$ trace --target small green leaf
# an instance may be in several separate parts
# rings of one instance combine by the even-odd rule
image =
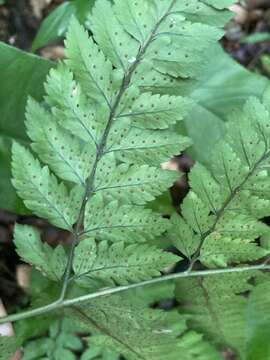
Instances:
[[[99,197],[95,196],[87,203],[86,208],[84,226],[84,232],[88,237],[92,237],[101,240],[109,240],[113,242],[123,241],[127,243],[142,242],[153,239],[166,230],[169,223],[166,219],[162,219],[160,215],[153,212],[140,206],[125,205],[121,205],[116,201],[111,202],[106,205]]]
[[[131,282],[133,283],[152,278],[159,275],[164,268],[177,262],[179,258],[174,255],[155,248],[148,245],[137,245],[137,244],[125,246],[123,242],[118,242],[110,246],[107,241],[101,241],[98,245],[91,239],[85,239],[80,243],[75,252],[74,266],[75,277],[80,285],[87,287],[91,286],[93,280],[99,280],[107,284],[114,284],[125,285]]]
[[[56,249],[52,249],[47,243],[42,243],[39,232],[35,229],[29,226],[16,224],[14,234],[14,242],[16,246],[16,250],[19,256],[25,261],[36,267],[40,271],[45,275],[49,277],[51,280],[58,281],[62,278],[63,273],[64,273],[67,260],[65,252],[63,248],[59,245]]]
[[[39,161],[25,148],[17,143],[14,143],[12,150],[12,168],[13,178],[12,182],[18,193],[24,200],[25,205],[31,210],[39,216],[49,219],[54,225],[64,229],[71,230],[73,225],[75,222],[79,212],[81,193],[76,187],[69,193],[66,186],[62,183],[59,184],[56,177],[50,173],[48,167],[42,167]],[[22,161],[26,168],[21,167]],[[76,201],[74,205],[74,200]]]
[[[171,222],[172,224],[168,232],[168,237],[172,244],[186,256],[190,259],[197,249],[199,245],[200,240],[198,235],[195,235],[193,231],[189,225],[184,221],[184,219],[177,214],[173,214],[171,218]]]
[[[173,171],[167,171],[146,165],[139,166],[135,165],[123,164],[116,166],[113,158],[109,156],[107,165],[106,156],[100,164],[99,172],[97,172],[96,191],[97,192],[101,193],[104,198],[110,200],[118,200],[122,203],[142,205],[152,200],[166,190],[179,178],[179,172]],[[106,171],[111,172],[111,177],[108,179],[103,178]]]

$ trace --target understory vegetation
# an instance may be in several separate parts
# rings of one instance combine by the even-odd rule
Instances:
[[[69,24],[62,28],[65,39],[65,57],[56,64],[48,61],[44,70],[44,94],[31,92],[26,105],[24,126],[27,137],[13,139],[11,149],[11,183],[16,192],[11,202],[20,214],[32,214],[61,230],[66,241],[49,244],[35,224],[26,224],[19,219],[14,226],[13,241],[17,256],[31,267],[30,283],[19,306],[14,306],[9,315],[0,317],[0,324],[13,323],[15,336],[0,336],[0,360],[8,360],[18,351],[23,360],[45,359],[162,360],[220,360],[231,355],[236,359],[257,360],[270,358],[269,336],[270,332],[270,278],[270,232],[269,228],[270,206],[270,88],[265,78],[259,94],[245,93],[240,104],[233,104],[232,109],[221,107],[227,119],[220,124],[216,119],[208,129],[210,99],[203,111],[200,87],[211,74],[210,60],[213,54],[219,54],[218,41],[224,36],[224,28],[233,15],[229,10],[232,0],[97,0],[86,5],[83,1],[64,3],[54,11],[42,26],[32,48],[36,50],[55,39],[54,33],[45,35],[49,23],[64,11]],[[173,168],[173,158],[183,153],[191,156],[195,162],[186,176]],[[188,188],[180,204],[172,207],[169,190],[172,186],[186,178]],[[27,55],[33,61],[45,62],[35,55]],[[87,13],[81,11],[82,4]]]

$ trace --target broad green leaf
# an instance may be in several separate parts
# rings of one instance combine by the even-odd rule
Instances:
[[[209,60],[200,75],[198,82],[184,92],[189,94],[193,100],[197,103],[189,114],[185,117],[185,124],[187,135],[191,137],[194,143],[191,153],[193,158],[204,163],[209,163],[209,155],[212,149],[223,135],[225,131],[224,122],[232,111],[236,108],[241,107],[249,96],[254,95],[260,98],[268,85],[268,80],[258,74],[255,74],[247,70],[230,58],[220,47],[216,46],[209,52]],[[180,95],[184,91],[180,89]]]
[[[28,142],[24,128],[24,112],[28,95],[35,96],[36,100],[41,100],[43,93],[43,83],[47,74],[53,63],[41,58],[26,53],[20,50],[11,47],[3,43],[0,43],[0,67],[5,70],[1,72],[0,79],[3,85],[0,89],[0,106],[1,110],[0,123],[0,163],[1,161],[0,175],[1,208],[17,213],[26,213],[27,211],[15,193],[10,181],[11,176],[10,165],[10,155],[11,141],[14,139],[23,143]]]
[[[67,1],[61,4],[46,17],[43,21],[33,42],[32,46],[32,50],[35,51],[40,48],[45,46],[63,37],[67,31],[73,16],[77,17],[80,21],[80,22],[84,23],[94,3],[94,0],[73,0]]]

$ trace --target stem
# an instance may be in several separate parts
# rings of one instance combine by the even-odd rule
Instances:
[[[130,67],[125,75],[124,75],[120,89],[112,107],[109,104],[110,110],[110,115],[105,129],[97,148],[97,153],[95,162],[87,181],[85,194],[80,210],[79,216],[73,236],[73,240],[68,257],[68,261],[64,275],[62,288],[59,301],[63,301],[66,295],[73,262],[75,249],[81,233],[80,231],[83,226],[85,208],[88,201],[93,195],[95,191],[94,186],[96,172],[98,164],[104,153],[108,137],[119,106],[127,88],[129,87],[133,74],[140,63],[147,49],[152,42],[160,25],[166,18],[175,4],[176,0],[172,0],[171,4],[166,12],[159,20],[153,29],[146,43],[140,48],[135,61]]]
[[[197,261],[199,257],[200,253],[201,250],[205,240],[215,229],[218,222],[223,215],[226,209],[233,200],[237,194],[241,191],[243,187],[250,178],[256,171],[263,161],[265,161],[270,155],[270,151],[265,151],[265,152],[261,157],[254,165],[252,169],[250,169],[250,170],[242,182],[235,188],[231,190],[231,193],[225,201],[222,207],[216,213],[216,219],[214,223],[210,229],[209,229],[201,235],[201,240],[198,248],[192,258],[188,269],[190,271],[192,270],[194,265]]]
[[[39,308],[0,318],[0,324],[8,322],[13,322],[29,318],[40,315],[43,315],[56,310],[82,303],[101,297],[123,292],[141,287],[145,287],[151,285],[174,280],[194,277],[213,276],[221,274],[238,273],[260,270],[270,270],[270,265],[264,262],[263,264],[251,266],[220,269],[213,270],[191,271],[193,272],[187,271],[180,273],[172,274],[141,282],[129,285],[106,289],[90,294],[85,295],[71,299],[66,300],[62,301],[57,301],[48,305]]]

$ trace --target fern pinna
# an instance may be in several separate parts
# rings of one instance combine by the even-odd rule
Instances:
[[[54,248],[42,242],[39,232],[35,228],[16,224],[14,239],[18,254],[48,278],[51,283],[61,284],[60,295],[29,311],[3,318],[0,322],[25,319],[55,310],[62,321],[63,314],[78,323],[83,334],[89,333],[89,349],[105,360],[99,349],[108,349],[111,359],[121,354],[127,359],[178,359],[180,354],[183,359],[220,360],[221,356],[216,347],[229,347],[241,356],[245,353],[245,311],[248,299],[240,295],[252,290],[251,277],[264,281],[255,270],[266,269],[267,265],[247,266],[249,262],[265,258],[268,254],[268,227],[259,220],[269,215],[268,182],[269,131],[270,117],[267,108],[256,99],[250,99],[242,112],[235,113],[228,127],[228,136],[215,149],[211,168],[196,164],[189,177],[191,189],[181,208],[181,216],[175,214],[169,221],[153,211],[146,205],[169,188],[179,176],[176,172],[162,170],[160,164],[191,146],[191,140],[174,132],[175,122],[181,121],[192,107],[192,101],[180,95],[182,86],[194,80],[202,67],[207,49],[223,36],[221,28],[231,15],[226,8],[234,1],[222,0],[115,0],[113,4],[106,0],[98,0],[88,21],[89,33],[73,18],[65,43],[67,59],[50,72],[45,86],[46,94],[42,105],[29,98],[26,114],[26,128],[32,143],[30,150],[14,142],[12,159],[13,183],[24,203],[34,214],[71,233],[72,244],[68,252],[60,245]],[[159,277],[161,272],[182,258],[163,250],[164,236],[191,262],[188,272]],[[1,358],[7,359],[11,350],[31,338],[19,329],[18,339],[0,339]],[[153,309],[151,305],[176,295],[180,308],[169,312]],[[179,277],[176,288],[153,284]],[[53,344],[50,353],[42,353],[39,358],[56,358]],[[192,271],[198,261],[205,269]],[[64,353],[73,356],[64,343]],[[25,346],[26,360],[28,350],[32,342]],[[226,269],[230,264],[243,266]],[[148,285],[142,293],[139,288]]]

